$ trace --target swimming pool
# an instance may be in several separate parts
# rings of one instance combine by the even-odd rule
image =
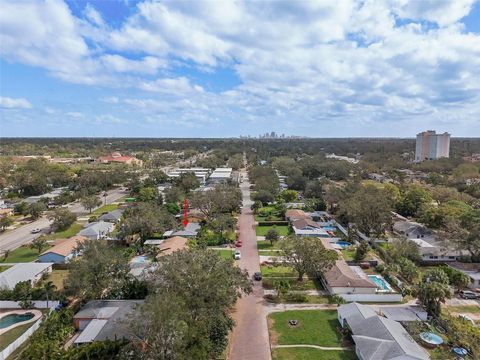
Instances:
[[[148,258],[145,256],[134,256],[136,257],[132,258],[130,262],[133,264],[144,264],[149,262]]]
[[[385,292],[389,292],[393,291],[391,286],[390,285],[382,276],[378,275],[368,275],[368,278],[376,284],[379,289],[379,291]]]
[[[343,249],[348,247],[352,245],[351,243],[343,241],[339,241],[334,244],[336,244],[340,246],[342,249],[343,247]]]
[[[35,316],[33,313],[27,312],[28,313],[20,314],[9,314],[5,316],[0,318],[0,329],[3,329],[11,326],[18,323],[30,320],[31,319]]]
[[[443,343],[443,341],[442,337],[434,333],[430,332],[423,332],[419,335],[422,340],[429,345],[434,346],[435,346],[439,345]]]
[[[323,226],[322,228],[326,231],[334,231],[338,229],[334,226]]]

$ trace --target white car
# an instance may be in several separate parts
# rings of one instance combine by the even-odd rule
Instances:
[[[37,228],[33,229],[31,232],[32,234],[36,234],[41,232],[41,229]]]
[[[241,259],[241,255],[240,251],[236,250],[238,251],[235,251],[234,256],[235,260],[239,260]]]

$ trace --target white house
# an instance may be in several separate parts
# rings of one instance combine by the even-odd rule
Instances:
[[[105,238],[114,230],[114,224],[109,222],[100,221],[98,222],[94,222],[87,224],[85,228],[80,231],[77,235],[83,236],[91,240],[97,240]]]
[[[0,288],[14,289],[16,285],[20,282],[29,281],[33,287],[44,275],[51,273],[53,263],[17,263],[17,264],[0,273]]]

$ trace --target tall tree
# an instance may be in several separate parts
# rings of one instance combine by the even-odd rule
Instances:
[[[279,240],[279,234],[276,228],[274,227],[270,229],[269,229],[265,236],[265,240],[270,241],[270,242],[272,245],[277,241]]]
[[[53,214],[49,215],[49,219],[53,221],[52,225],[52,229],[56,232],[63,231],[67,229],[76,221],[77,217],[75,214],[68,209],[64,208],[60,208],[54,210]]]
[[[152,293],[146,300],[145,305],[140,309],[142,316],[137,316],[133,320],[135,334],[144,342],[142,358],[149,359],[206,359],[215,358],[223,352],[227,344],[227,337],[234,324],[229,314],[232,307],[240,296],[251,291],[251,284],[246,272],[235,266],[232,260],[223,259],[212,250],[183,250],[162,258],[150,285]]]
[[[0,227],[3,231],[10,226],[13,225],[14,221],[12,217],[8,216],[5,216],[0,218]]]
[[[91,213],[93,209],[101,205],[102,203],[102,201],[95,195],[89,195],[84,197],[80,200],[83,207]]]
[[[426,272],[417,286],[415,292],[420,302],[425,308],[429,315],[437,317],[441,314],[441,304],[451,297],[451,293],[448,276],[445,272],[440,269],[434,269]]]
[[[46,209],[46,206],[44,202],[38,201],[39,202],[35,202],[29,205],[28,209],[28,213],[31,217],[31,218],[35,220],[41,217],[43,213]]]
[[[333,266],[338,257],[336,252],[333,250],[327,250],[323,245],[320,238],[298,237],[292,235],[286,237],[282,240],[280,245],[286,266],[292,266],[298,273],[298,280],[303,282],[303,276],[306,274],[315,278],[319,277]]]
[[[40,255],[46,247],[48,247],[48,244],[46,239],[42,237],[39,237],[35,239],[30,243],[30,247],[37,250]]]

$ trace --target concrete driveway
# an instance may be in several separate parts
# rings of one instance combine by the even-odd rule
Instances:
[[[253,293],[238,300],[234,310],[233,317],[236,323],[231,335],[230,349],[228,359],[233,360],[270,360],[271,358],[268,329],[265,309],[263,305],[263,290],[261,282],[255,282],[253,288]],[[251,204],[248,178],[246,172],[242,171],[242,175],[245,180],[241,185],[243,200],[243,205],[241,214],[238,220],[240,231],[239,237],[243,243],[241,250],[241,260],[238,261],[238,265],[249,272],[252,277],[255,271],[260,271],[253,214],[250,208]]]

